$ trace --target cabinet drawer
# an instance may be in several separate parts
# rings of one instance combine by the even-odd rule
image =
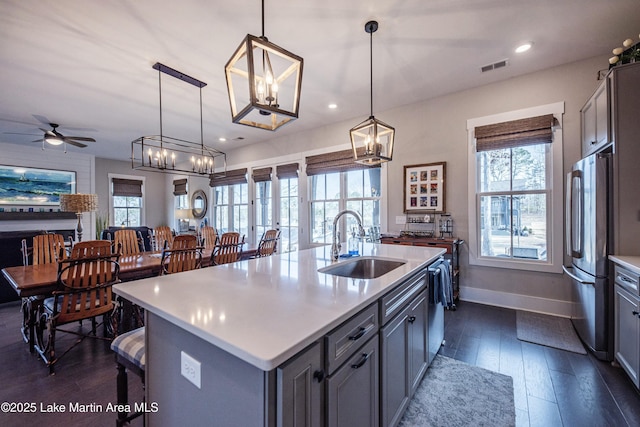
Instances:
[[[414,246],[429,247],[434,247],[439,248],[446,249],[446,254],[452,254],[452,244],[435,242],[416,242],[415,241]]]
[[[615,269],[615,283],[619,285],[623,288],[635,295],[640,295],[639,290],[639,279],[638,275],[616,264]]]
[[[330,375],[345,361],[350,357],[372,336],[378,332],[379,325],[377,304],[373,304],[365,309],[342,325],[328,334],[325,338],[327,357],[326,361],[328,374]]]
[[[393,290],[381,298],[380,303],[380,323],[383,325],[403,309],[406,304],[426,286],[426,279],[427,269],[423,269],[399,285]]]

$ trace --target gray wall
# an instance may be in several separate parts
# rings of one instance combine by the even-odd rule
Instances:
[[[399,231],[401,226],[394,225],[394,216],[403,214],[402,186],[404,165],[445,161],[447,165],[446,207],[454,219],[454,232],[460,238],[468,240],[467,142],[466,121],[470,119],[529,107],[563,101],[566,105],[563,120],[564,150],[564,170],[580,157],[580,108],[597,87],[597,71],[608,66],[607,58],[599,57],[569,64],[492,84],[440,97],[389,111],[374,111],[376,117],[396,127],[396,148],[393,161],[388,164],[388,231]],[[501,305],[569,315],[570,288],[562,274],[538,273],[468,265],[468,250],[462,249],[462,298]],[[302,134],[278,138],[266,143],[241,148],[227,153],[231,164],[244,164],[291,153],[292,146],[300,152],[344,143],[345,148],[349,147],[348,131],[362,116]]]

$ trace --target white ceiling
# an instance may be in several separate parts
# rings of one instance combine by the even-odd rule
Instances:
[[[605,69],[607,56],[626,38],[638,39],[640,30],[640,0],[265,0],[265,35],[274,43],[305,58],[299,119],[273,133],[231,123],[223,66],[247,33],[261,35],[260,0],[184,0],[176,1],[138,0],[4,0],[0,1],[0,141],[28,145],[39,151],[41,144],[29,142],[41,136],[42,122],[59,122],[62,134],[94,137],[98,141],[83,149],[68,147],[101,157],[128,160],[131,141],[139,136],[159,133],[158,72],[151,68],[158,61],[209,84],[202,91],[205,141],[226,153],[241,144],[250,144],[352,118],[355,124],[369,116],[369,37],[363,26],[370,19],[378,20],[380,28],[373,36],[374,114],[383,121],[385,110],[601,54]],[[200,141],[199,89],[169,77],[163,79],[163,134],[193,141]],[[482,74],[479,67],[508,58],[509,67]],[[529,53],[517,55],[512,50],[523,41],[535,42]],[[338,103],[337,110],[328,110],[328,103]],[[222,135],[228,142],[217,142]]]

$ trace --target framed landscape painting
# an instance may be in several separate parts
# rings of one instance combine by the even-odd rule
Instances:
[[[441,213],[445,212],[445,162],[404,166],[404,213]]]
[[[0,205],[28,205],[33,207],[59,205],[60,194],[70,194],[76,192],[76,176],[75,172],[0,165]]]

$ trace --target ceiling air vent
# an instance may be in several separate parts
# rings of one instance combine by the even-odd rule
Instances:
[[[509,60],[505,59],[495,63],[487,65],[486,65],[480,68],[483,73],[486,72],[504,67],[508,65],[508,61]]]

